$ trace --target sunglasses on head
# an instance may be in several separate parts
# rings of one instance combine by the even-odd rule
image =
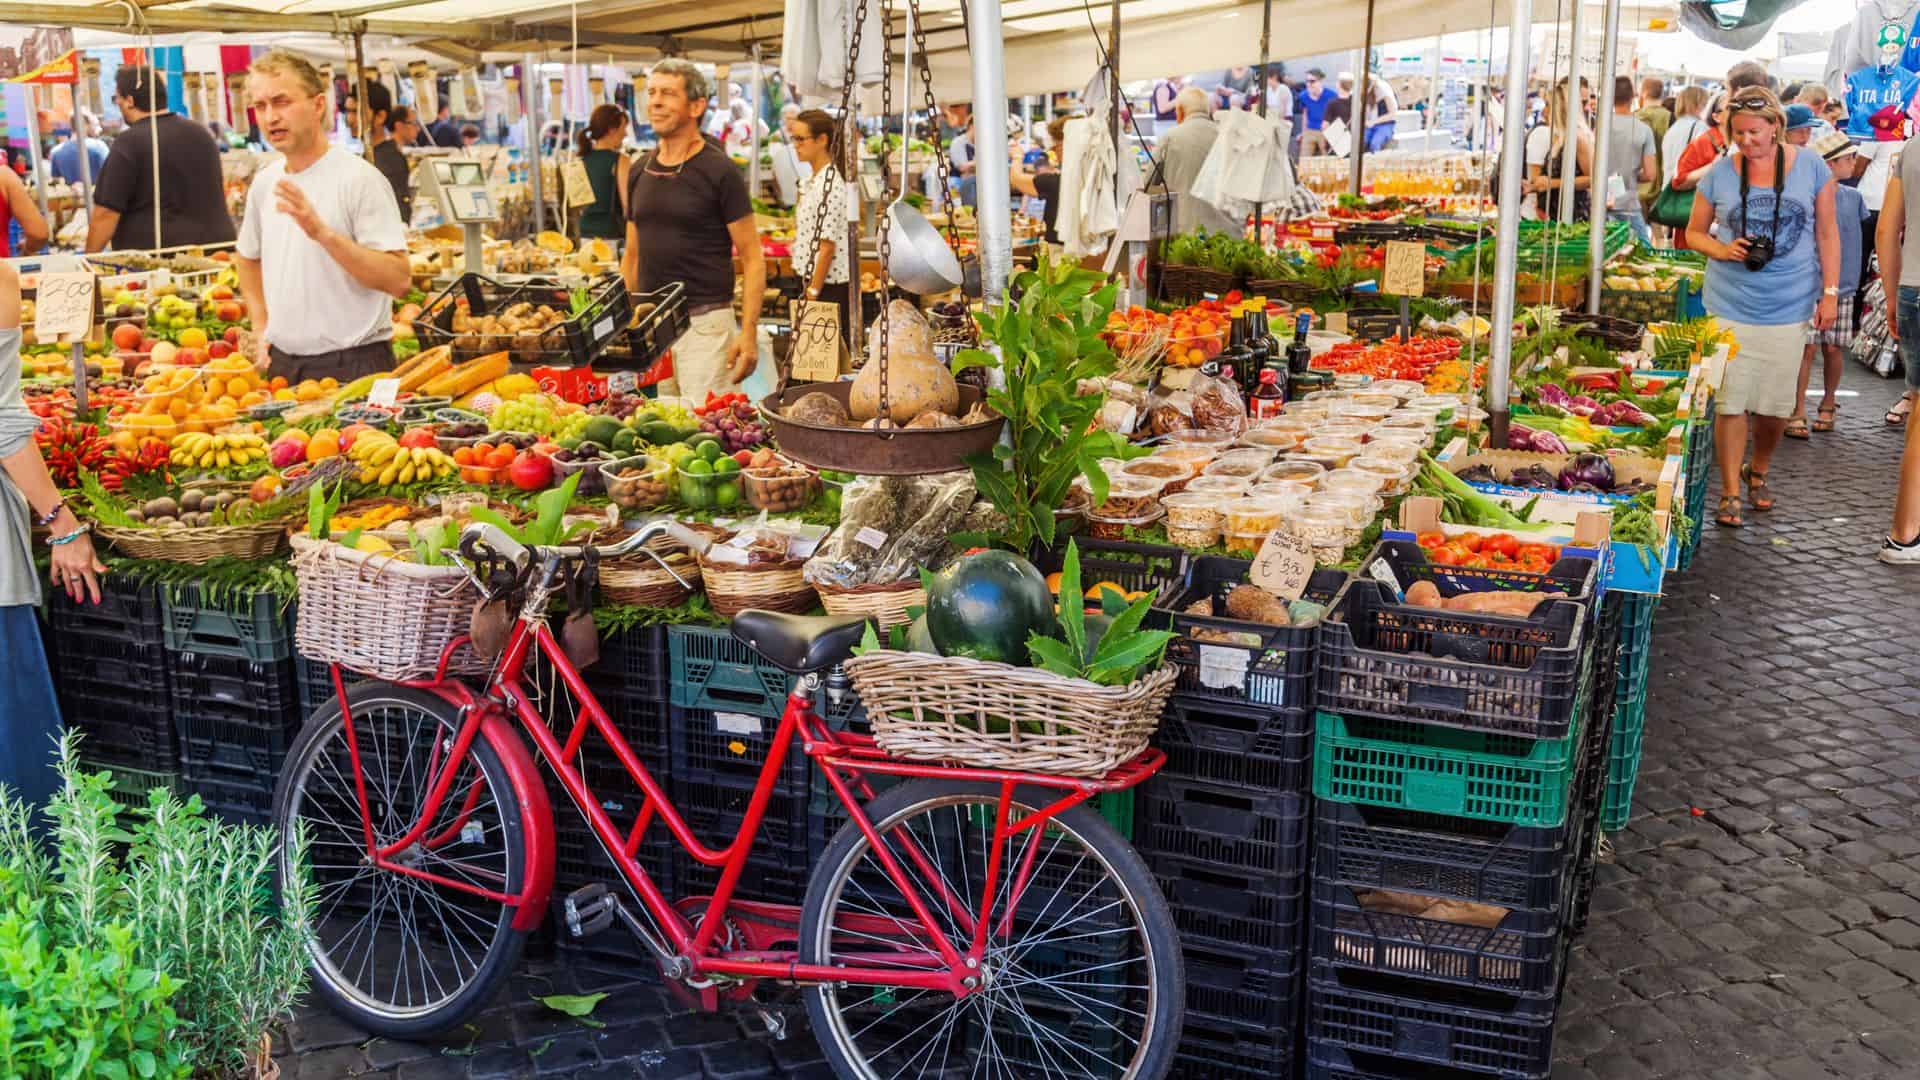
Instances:
[[[1734,112],[1763,112],[1768,111],[1773,107],[1767,99],[1755,97],[1754,98],[1738,99],[1731,102],[1729,106]]]

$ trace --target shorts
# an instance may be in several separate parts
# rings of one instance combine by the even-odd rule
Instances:
[[[1897,309],[1899,346],[1902,363],[1905,371],[1905,380],[1908,391],[1920,393],[1920,289],[1903,285],[1899,287]]]
[[[269,349],[269,375],[285,377],[291,385],[307,379],[335,378],[342,385],[366,375],[393,370],[396,365],[390,340],[383,340],[330,353],[311,355],[293,355],[273,345]]]
[[[728,375],[732,348],[739,331],[730,307],[722,307],[692,317],[689,328],[671,347],[674,374],[659,385],[662,397],[676,397],[695,404],[703,402],[709,393],[725,394],[738,388]]]
[[[1853,294],[1849,293],[1838,297],[1836,318],[1832,326],[1825,330],[1815,330],[1809,322],[1806,338],[1807,344],[1839,347],[1844,349],[1850,347],[1855,336],[1856,319],[1855,314],[1856,301]]]
[[[1795,412],[1798,378],[1808,325],[1805,321],[1771,325],[1737,323],[1722,316],[1718,319],[1722,329],[1731,332],[1738,346],[1737,354],[1728,362],[1717,396],[1717,412],[1723,416],[1747,414],[1787,419]]]

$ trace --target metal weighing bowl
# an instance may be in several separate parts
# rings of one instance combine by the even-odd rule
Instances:
[[[894,281],[907,290],[918,295],[937,295],[961,287],[963,275],[958,259],[938,230],[916,209],[903,201],[891,206],[888,238],[890,253],[888,268]]]
[[[808,393],[821,392],[835,397],[843,406],[848,403],[853,385],[851,381],[799,384],[762,400],[758,407],[780,451],[796,461],[822,469],[866,475],[924,475],[966,468],[965,457],[991,452],[1006,421],[1002,418],[949,428],[871,430],[852,427],[831,427],[797,422],[786,418],[783,411]],[[959,407],[962,415],[983,397],[980,389],[963,384],[959,388]]]

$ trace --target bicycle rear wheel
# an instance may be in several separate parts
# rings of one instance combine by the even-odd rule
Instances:
[[[809,988],[804,996],[814,1030],[837,1073],[866,1080],[949,1075],[1079,1078],[1157,1078],[1166,1074],[1178,1043],[1184,1004],[1184,974],[1176,926],[1152,876],[1129,844],[1084,804],[1055,816],[1047,825],[1007,837],[989,919],[1005,931],[990,935],[978,974],[983,988],[963,1000],[938,991],[827,984]],[[926,778],[889,789],[865,808],[870,820],[947,937],[964,956],[982,898],[1000,791],[992,784]],[[800,949],[802,963],[941,970],[918,919],[858,827],[846,824],[814,868],[801,918]],[[1009,823],[1058,800],[1060,791],[1025,787],[1015,793]],[[943,888],[959,901],[959,914],[932,900]],[[1022,866],[1028,870],[1020,893],[1012,887]]]
[[[314,894],[309,966],[317,993],[336,1011],[368,1031],[395,1038],[420,1037],[453,1028],[483,1004],[517,961],[526,935],[511,928],[515,907],[420,878],[375,867],[368,856],[351,758],[337,700],[330,700],[312,715],[288,756],[276,797],[276,824],[287,839],[297,824],[306,832]],[[422,812],[434,775],[445,761],[461,722],[453,706],[426,692],[374,682],[351,685],[348,695],[376,846],[384,846],[404,836]],[[414,869],[511,895],[521,888],[526,858],[518,804],[500,757],[484,738],[476,738],[422,839],[395,860]],[[292,872],[290,845],[282,843],[281,879]]]

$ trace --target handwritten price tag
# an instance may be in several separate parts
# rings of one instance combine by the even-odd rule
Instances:
[[[797,301],[792,305],[794,341],[790,358],[793,379],[804,381],[831,381],[839,377],[840,369],[840,332],[839,309],[834,303]]]
[[[1293,531],[1288,525],[1282,524],[1269,533],[1256,556],[1250,571],[1250,580],[1257,586],[1283,599],[1291,601],[1301,597],[1316,566],[1313,550],[1306,538]]]
[[[1426,251],[1423,243],[1412,241],[1390,241],[1386,244],[1384,273],[1380,291],[1387,294],[1409,296],[1423,296],[1424,292]]]
[[[370,388],[367,400],[368,404],[384,408],[392,408],[396,403],[401,381],[396,378],[384,378],[375,381]]]
[[[41,275],[35,305],[35,337],[41,343],[51,343],[63,336],[79,339],[88,335],[92,325],[95,289],[95,279],[92,273],[49,273]]]

